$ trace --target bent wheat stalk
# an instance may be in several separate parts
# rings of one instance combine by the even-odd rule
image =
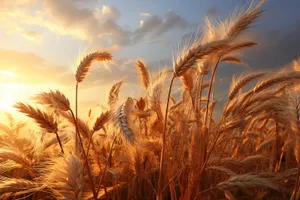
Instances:
[[[78,116],[78,91],[79,83],[83,81],[87,74],[93,62],[98,61],[107,61],[112,59],[112,55],[106,52],[100,52],[96,51],[85,56],[77,68],[75,76],[76,81],[75,98],[75,117],[72,111],[71,113],[72,115],[75,120],[75,122],[77,122]],[[76,150],[77,148],[77,137],[78,137],[82,150],[85,160],[87,164],[87,170],[92,191],[94,199],[97,199],[97,196],[94,185],[90,170],[87,156],[85,152],[81,137],[78,131],[78,126],[76,126],[75,145]]]
[[[167,99],[167,103],[165,112],[165,116],[163,132],[162,137],[162,146],[160,159],[159,172],[158,186],[157,195],[156,199],[158,200],[162,200],[163,198],[162,192],[164,191],[162,189],[163,185],[163,181],[162,183],[163,177],[163,167],[164,161],[165,145],[165,138],[167,125],[168,113],[168,109],[170,100],[170,96],[173,84],[173,82],[175,78],[175,76],[173,76],[170,83]]]
[[[208,114],[209,106],[210,102],[210,98],[213,85],[213,82],[215,78],[217,68],[219,63],[222,56],[223,55],[219,55],[218,58],[218,59],[215,65],[211,76],[209,89],[208,92],[207,102],[206,106],[206,110],[204,120],[203,126],[207,126]]]
[[[76,121],[78,117],[78,91],[79,83],[83,81],[87,75],[93,62],[98,61],[107,61],[112,60],[112,55],[106,52],[100,52],[96,51],[85,56],[81,62],[80,63],[76,70],[75,78],[76,80],[75,100],[75,111]],[[75,138],[75,147],[77,147],[77,135]]]
[[[21,112],[25,114],[29,117],[35,120],[37,124],[39,124],[40,127],[44,129],[48,132],[50,133],[54,133],[56,136],[60,146],[62,154],[64,154],[64,152],[61,141],[57,132],[58,130],[58,125],[53,116],[46,113],[45,112],[38,109],[36,109],[31,106],[27,104],[27,105],[23,103],[19,102],[18,102],[13,106],[16,108]]]
[[[105,175],[109,162],[110,158],[112,154],[113,147],[115,143],[117,136],[117,134],[115,134],[114,138],[113,138],[111,146],[109,151],[108,156],[107,162],[103,170],[98,186],[98,191],[97,189],[96,196],[98,197],[99,192],[101,188],[101,185],[103,181]]]

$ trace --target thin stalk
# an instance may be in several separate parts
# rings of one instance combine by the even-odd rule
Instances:
[[[297,177],[294,189],[294,200],[296,200],[297,194],[299,188],[298,184],[299,186],[299,181],[300,169],[300,165],[298,162],[298,166]]]
[[[100,179],[96,195],[98,196],[101,186],[102,182],[104,178],[104,175],[108,166],[109,162],[112,152],[113,147],[116,139],[117,135],[115,135],[111,145],[109,153],[107,162],[104,169]]]
[[[78,81],[76,84],[75,99],[75,114],[76,118],[75,119],[75,123],[77,123],[78,115],[78,83],[79,85]],[[76,127],[75,142],[75,148],[77,151],[77,140],[78,128]]]
[[[195,198],[193,199],[196,200],[199,196],[203,195],[203,194],[211,191],[217,189],[217,187],[212,187],[214,188],[210,188],[202,191],[196,194]]]
[[[213,82],[212,97],[212,102],[214,102],[215,90],[215,84],[216,86],[215,82],[215,78]],[[211,125],[211,121],[213,113],[213,109],[214,110],[213,108],[210,112],[210,114],[208,122],[208,130],[210,126]]]
[[[204,76],[200,74],[200,80],[197,81],[200,81],[200,87],[199,85],[200,91],[198,95],[196,92],[196,96],[195,109],[196,116],[197,126],[200,122],[200,117],[199,115],[201,111],[201,106],[202,102],[201,104],[202,92],[202,88],[204,77]],[[198,82],[197,84],[199,84]]]
[[[90,184],[91,189],[93,194],[94,200],[97,200],[97,197],[93,181],[91,173],[90,168],[88,161],[87,155],[86,155],[82,141],[81,137],[78,130],[79,130],[78,128],[77,121],[72,110],[70,108],[70,111],[74,120],[75,120],[76,132],[76,139],[77,137],[79,138],[79,142],[82,149],[82,151],[87,167],[87,171]],[[77,103],[76,106],[77,108]]]
[[[162,173],[164,161],[165,145],[165,137],[167,125],[168,111],[170,96],[174,79],[175,79],[175,76],[173,76],[170,83],[167,99],[167,103],[166,107],[165,116],[163,132],[162,137],[162,147],[160,161],[159,171],[158,188],[156,199],[158,200],[162,200],[162,181],[163,175]]]
[[[221,55],[218,58],[218,59],[214,67],[210,81],[210,84],[208,93],[207,102],[205,116],[204,122],[204,126],[206,126],[208,115],[208,111],[210,102],[210,98],[212,89],[213,83],[216,73],[217,68],[220,61]]]
[[[210,150],[207,155],[207,157],[202,168],[200,172],[201,175],[204,170],[211,155],[213,150],[217,144],[218,141],[220,137],[222,132],[220,130],[219,132],[220,123],[219,126],[217,129],[218,133],[216,139],[215,139],[213,144]],[[227,108],[229,103],[228,101],[225,107],[225,111]],[[225,119],[223,115],[221,121],[221,122]],[[223,152],[225,149],[224,147]]]
[[[239,113],[243,113],[245,110],[247,106],[247,105],[253,96],[254,94],[253,90],[245,102],[243,106],[242,104],[241,112]]]
[[[64,154],[64,152],[61,141],[57,132],[55,132],[56,136],[57,139],[61,149],[62,154]]]
[[[212,153],[212,152],[216,145],[218,140],[221,135],[221,133],[223,132],[219,131],[215,140],[214,141],[214,142],[209,152],[208,153],[204,163],[201,169],[200,174],[202,174],[202,172],[203,172],[205,168]]]
[[[294,188],[295,195],[294,196],[294,200],[296,200],[297,193],[299,188],[299,183],[300,167],[300,163],[298,159],[297,160],[298,168],[296,182]],[[298,149],[298,145],[299,137],[297,132],[296,135],[297,133],[296,138],[296,145]],[[297,112],[297,119],[299,119],[299,116]]]
[[[234,150],[232,154],[232,157],[235,157],[238,153],[238,152],[240,149],[242,145],[243,142],[244,144],[244,140],[240,141],[238,145]],[[244,138],[246,134],[249,130],[251,127],[253,121],[252,121],[246,125],[248,126],[246,127],[244,132],[242,134],[243,139]]]
[[[145,135],[148,139],[148,131],[147,122],[145,118],[143,121],[144,123]]]
[[[92,133],[91,131],[88,141],[89,139],[87,151],[87,156],[89,154],[90,146],[92,142],[92,137],[94,133],[94,130]]]
[[[92,137],[94,133],[94,131],[92,131],[89,137],[89,141],[87,149],[86,154],[89,155],[90,146],[92,145],[93,148],[96,154],[97,154],[95,146],[93,142]],[[97,157],[97,162],[100,168],[101,168],[99,160],[98,155],[96,155]],[[84,169],[86,167],[86,163],[84,163]]]
[[[181,170],[177,170],[179,171],[175,173],[169,181],[164,187],[162,190],[162,192],[166,189],[171,182],[182,172],[182,169],[179,169]]]
[[[156,194],[156,191],[151,181],[146,177],[145,178],[151,187],[154,193]]]
[[[200,75],[200,80],[201,78],[200,83],[200,89],[199,100],[200,98],[199,110],[197,112],[198,114],[200,110],[201,112],[201,108],[202,104],[201,106],[202,91],[202,87],[204,79],[204,75]]]
[[[276,122],[275,124],[276,136],[275,149],[274,154],[275,152],[276,162],[275,169],[274,169],[275,171],[273,172],[277,172],[277,170],[280,158],[280,145],[279,141],[280,143],[279,139],[280,141],[279,130],[280,132],[279,128],[279,124]]]

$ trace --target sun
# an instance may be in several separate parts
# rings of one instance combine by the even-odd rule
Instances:
[[[13,97],[7,94],[1,94],[0,97],[0,110],[5,111],[9,111],[13,109],[13,107],[12,107],[14,103],[15,102]]]
[[[3,83],[1,84],[0,93],[0,110],[3,111],[10,111],[14,109],[12,108],[15,101],[13,93],[15,90],[14,84],[10,83]],[[7,77],[10,81],[16,77],[16,75],[14,72],[8,71],[0,71],[0,77],[6,79]]]

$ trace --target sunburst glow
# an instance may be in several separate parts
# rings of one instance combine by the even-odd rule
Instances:
[[[12,78],[16,76],[16,74],[12,72],[8,71],[1,71],[0,73],[2,76],[11,77]]]
[[[2,94],[0,97],[0,110],[11,110],[12,108],[13,103],[14,105],[14,98],[11,96],[6,94]]]

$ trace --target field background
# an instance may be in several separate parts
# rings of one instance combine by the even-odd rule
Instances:
[[[269,1],[258,0],[250,1],[188,1],[184,3],[180,1],[136,1],[60,0],[19,0],[13,1],[5,0],[0,2],[0,119],[0,199],[180,199],[288,199],[293,200],[300,199],[299,182],[300,166],[300,93],[299,89],[300,69],[299,50],[300,16],[297,9],[300,5],[297,0],[286,2],[277,0]]]

